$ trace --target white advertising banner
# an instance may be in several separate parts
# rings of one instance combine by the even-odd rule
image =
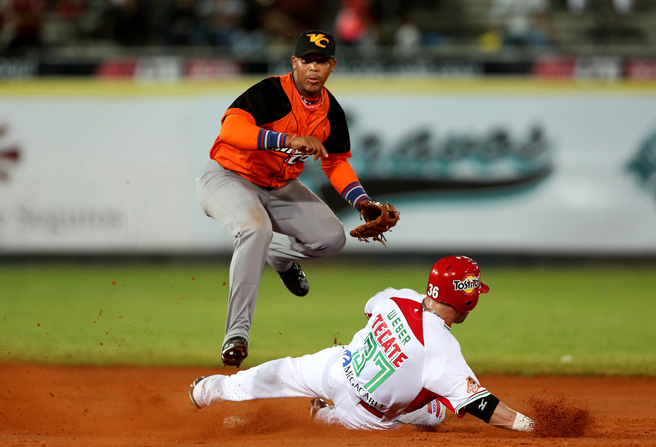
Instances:
[[[472,252],[476,253],[656,255],[656,94],[560,94],[555,90],[550,94],[482,95],[466,94],[335,94],[349,117],[354,168],[370,197],[396,205],[402,218],[389,236],[388,248],[349,239],[345,252]],[[211,146],[220,129],[220,117],[239,92],[229,94],[140,97],[0,97],[0,254],[61,253],[120,254],[232,252],[233,240],[219,224],[202,214],[195,197],[195,180],[202,172]],[[359,224],[358,214],[333,191],[318,165],[309,161],[301,179],[332,206],[348,231]]]
[[[5,177],[0,186],[0,253],[78,252],[137,253],[183,252],[197,249],[208,242],[215,247],[221,236],[219,228],[214,228],[213,237],[204,234],[196,225],[208,220],[200,210],[195,197],[195,179],[201,171],[214,137],[202,139],[203,131],[198,125],[210,125],[209,134],[218,134],[220,114],[212,124],[194,118],[203,106],[201,101],[166,99],[104,99],[0,100],[0,124],[5,131],[0,141],[0,151],[17,153],[10,157],[3,157],[0,165]]]

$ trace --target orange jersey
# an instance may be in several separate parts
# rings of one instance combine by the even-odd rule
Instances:
[[[329,155],[328,159],[322,159],[322,168],[337,191],[341,193],[348,184],[358,181],[347,160],[350,155],[350,140],[345,114],[336,99],[327,89],[323,88],[320,101],[315,105],[306,105],[294,85],[293,72],[285,76],[268,78],[254,85],[233,102],[222,118],[222,129],[210,152],[210,157],[226,168],[262,187],[278,189],[290,180],[299,176],[304,167],[304,163],[310,156],[284,147],[286,135],[314,136],[324,145]]]

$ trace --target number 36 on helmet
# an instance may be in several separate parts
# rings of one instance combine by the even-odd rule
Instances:
[[[452,306],[460,312],[467,313],[474,309],[479,299],[479,294],[489,292],[489,287],[480,280],[480,269],[477,263],[469,257],[463,256],[450,256],[441,259],[434,264],[430,272],[427,289],[427,296],[436,301]]]

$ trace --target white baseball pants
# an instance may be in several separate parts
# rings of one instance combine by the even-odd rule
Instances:
[[[376,429],[380,430],[397,428],[404,424],[427,425],[437,425],[444,420],[446,408],[439,402],[436,403],[437,412],[428,411],[433,402],[417,411],[399,416],[393,419],[379,418],[353,402],[348,393],[353,393],[342,372],[342,347],[332,347],[313,354],[297,358],[288,357],[268,362],[230,376],[214,375],[202,380],[193,390],[194,399],[202,407],[218,404],[224,401],[243,401],[267,398],[298,397],[323,398],[332,401],[335,405],[320,409],[314,418],[329,424],[339,424],[351,429]]]

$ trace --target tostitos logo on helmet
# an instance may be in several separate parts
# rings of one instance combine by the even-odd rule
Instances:
[[[479,294],[489,292],[489,287],[480,280],[480,268],[474,260],[465,256],[450,256],[441,259],[435,263],[430,273],[427,289],[427,296],[436,301],[453,306],[460,312],[467,313],[474,309],[478,302]]]
[[[453,280],[454,290],[460,291],[466,295],[471,295],[478,292],[477,291],[480,284],[480,276],[475,276],[471,273],[467,273],[465,277],[461,280]]]

